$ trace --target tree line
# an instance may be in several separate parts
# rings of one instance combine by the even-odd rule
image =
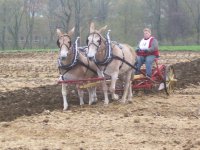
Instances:
[[[89,31],[89,25],[92,21],[96,23],[98,28],[107,24],[109,29],[111,29],[111,38],[116,41],[128,43],[133,46],[141,39],[143,35],[142,31],[144,27],[148,27],[152,29],[153,34],[158,40],[160,45],[199,45],[200,41],[200,0],[0,0],[0,50],[9,49],[21,49],[44,48],[56,48],[56,33],[55,35],[56,28],[60,28],[64,32],[66,32],[75,26],[75,37],[80,36],[81,40],[80,41],[81,45],[86,45],[85,41]]]

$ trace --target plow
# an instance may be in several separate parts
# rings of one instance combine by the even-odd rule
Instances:
[[[78,47],[78,43],[79,37],[76,38],[75,43],[71,46],[71,37],[67,34],[62,34],[58,29],[57,33],[59,36],[57,43],[60,50],[60,54],[58,60],[58,65],[60,76],[58,83],[62,85],[62,90],[64,109],[65,111],[68,107],[67,98],[67,87],[70,85],[75,85],[79,96],[80,105],[84,105],[83,96],[83,90],[86,89],[88,90],[89,98],[89,105],[97,101],[96,89],[99,89],[104,95],[105,100],[105,104],[109,104],[108,93],[108,88],[107,84],[110,83],[109,90],[113,99],[118,100],[119,98],[117,93],[122,93],[122,97],[121,102],[125,103],[128,98],[131,102],[133,91],[144,90],[144,91],[148,90],[157,91],[155,92],[164,91],[168,96],[173,92],[176,83],[175,72],[173,66],[167,66],[163,64],[159,65],[157,56],[154,60],[154,64],[152,68],[152,77],[147,76],[146,70],[145,66],[140,69],[136,68],[137,62],[133,62],[131,61],[138,58],[133,53],[131,48],[125,45],[122,46],[120,43],[110,40],[110,31],[109,29],[106,35],[106,38],[102,38],[102,36],[98,33],[93,32],[88,36],[87,41],[87,47],[85,52],[80,52],[81,47]],[[104,47],[99,54],[104,53],[104,56],[100,56],[102,60],[98,60],[98,58],[94,54],[100,51],[101,45],[104,39]],[[91,45],[96,49],[89,56],[89,49]],[[85,76],[88,70],[93,74],[89,76]],[[102,84],[102,88],[95,88],[100,84]],[[113,63],[115,59],[115,62],[121,62],[121,64],[117,63],[118,64]],[[107,72],[106,74],[106,70],[112,70],[112,72]],[[94,37],[98,38],[95,43]],[[72,28],[71,32],[75,31]],[[125,67],[122,70],[123,65]],[[137,73],[135,76],[135,71]],[[83,67],[85,70],[84,72]]]
[[[141,74],[135,75],[132,76],[132,81],[131,79],[132,85],[131,83],[133,91],[140,90],[147,90],[162,91],[164,90],[167,95],[169,95],[174,92],[177,80],[175,75],[175,71],[173,67],[164,65],[163,64],[159,65],[159,60],[157,59],[154,60],[154,65],[152,69],[152,76],[151,78],[145,75],[146,70],[145,68],[141,69]],[[93,78],[90,78],[78,80],[60,80],[59,79],[58,84],[77,85],[78,88],[83,89],[99,86],[98,85],[104,80],[109,83],[110,82],[110,78],[96,77]],[[117,87],[116,91],[123,91],[123,88],[118,88]],[[121,86],[122,87],[123,87],[123,83],[120,83],[120,80],[119,82]]]
[[[162,91],[164,90],[167,95],[170,95],[174,91],[176,84],[177,80],[175,75],[175,71],[173,67],[162,64],[159,64],[159,58],[154,58],[154,63],[152,69],[152,76],[150,77],[149,78],[146,74],[146,69],[144,65],[137,75],[133,74],[130,83],[131,81],[131,86],[133,91],[140,90],[152,90],[158,92],[158,91]],[[63,77],[60,77],[61,80],[58,81],[59,84],[75,85],[80,89],[84,89],[98,86],[102,81],[107,81],[105,82],[109,83],[111,78],[109,76],[107,77],[94,77],[77,80],[63,80]],[[114,59],[119,60],[124,63],[130,67],[134,70],[138,69],[137,68],[124,59],[121,58],[117,56],[112,56],[112,53],[111,46],[109,46],[111,42],[109,34],[110,30],[108,30],[106,37],[108,45],[108,61],[111,56],[113,60]],[[79,37],[78,36],[75,42],[75,52],[77,53],[79,49],[84,50],[82,49],[87,49],[87,47],[81,48],[83,47],[78,47],[78,41]],[[119,87],[115,89],[116,92],[121,91],[122,93],[123,89],[123,84],[125,83],[119,81]],[[85,66],[89,69],[94,72],[92,69],[87,66]]]

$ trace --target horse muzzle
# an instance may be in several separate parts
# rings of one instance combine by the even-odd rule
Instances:
[[[94,56],[90,57],[87,58],[91,61],[95,60],[94,59]]]
[[[66,59],[66,57],[59,57],[58,60],[58,66],[61,67],[65,65],[63,64]]]
[[[65,56],[61,56],[63,57],[60,57],[61,62],[62,61],[66,60],[67,57]]]

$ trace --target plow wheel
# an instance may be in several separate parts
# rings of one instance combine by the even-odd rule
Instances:
[[[176,85],[177,79],[175,79],[175,72],[173,67],[171,66],[167,66],[165,72],[165,90],[168,95],[174,92],[175,87]]]

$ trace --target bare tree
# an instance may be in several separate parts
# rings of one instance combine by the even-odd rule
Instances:
[[[168,30],[167,30],[168,32],[167,33],[172,44],[173,46],[175,43],[175,41],[179,34],[179,28],[180,20],[179,15],[178,0],[168,0],[168,24],[167,26]]]
[[[75,38],[79,36],[80,38],[80,0],[76,0],[74,1],[75,3]]]
[[[190,12],[193,19],[193,20],[197,34],[196,43],[197,44],[199,45],[200,43],[200,1],[198,0],[194,0],[191,4],[191,1],[185,0],[184,1]]]
[[[24,0],[24,7],[26,11],[26,28],[27,32],[25,42],[23,46],[24,49],[27,45],[28,44],[30,49],[31,47],[32,49],[33,35],[33,31],[34,25],[35,15],[38,9],[39,5],[39,0]]]
[[[161,25],[161,17],[163,8],[162,7],[162,1],[160,0],[146,0],[146,5],[148,9],[147,16],[151,17],[148,19],[154,30],[156,31],[157,38],[160,42],[162,40]]]
[[[155,26],[154,24],[157,34],[158,41],[159,39],[161,41],[162,40],[161,31],[161,0],[154,0],[156,1],[155,4],[156,2],[155,10],[154,15],[155,13]]]
[[[6,5],[4,0],[3,2],[2,6],[2,10],[3,10],[1,14],[2,14],[2,22],[3,24],[1,32],[1,40],[0,41],[1,47],[4,51],[5,47],[6,39],[5,41],[6,36],[5,38],[6,32],[6,22],[7,22],[6,18],[7,10]]]
[[[47,43],[44,47],[47,47],[49,45],[56,45],[54,44],[50,44],[54,41],[53,38],[54,37],[57,26],[57,19],[55,17],[55,11],[58,6],[57,1],[58,0],[49,0],[48,2],[48,6],[46,14],[47,16],[48,22],[48,26],[50,33],[50,37]]]
[[[105,22],[106,19],[108,15],[108,11],[109,7],[108,9],[109,1],[110,0],[99,0],[98,5],[98,11],[96,12],[98,12],[97,16],[101,22]]]
[[[69,30],[69,24],[71,19],[72,11],[72,3],[71,5],[70,0],[67,0],[63,1],[65,0],[60,0],[61,7],[62,13],[60,14],[56,14],[56,16],[60,18],[61,23],[66,32]]]
[[[13,48],[15,49],[19,49],[19,42],[18,44],[19,37],[19,33],[22,21],[22,17],[24,13],[24,10],[21,4],[22,3],[20,3],[17,1],[14,2],[16,3],[11,3],[14,5],[8,5],[13,8],[12,9],[10,12],[10,15],[8,19],[9,20],[12,22],[13,20],[13,23],[8,24],[8,31],[12,37],[14,42],[13,44]]]

